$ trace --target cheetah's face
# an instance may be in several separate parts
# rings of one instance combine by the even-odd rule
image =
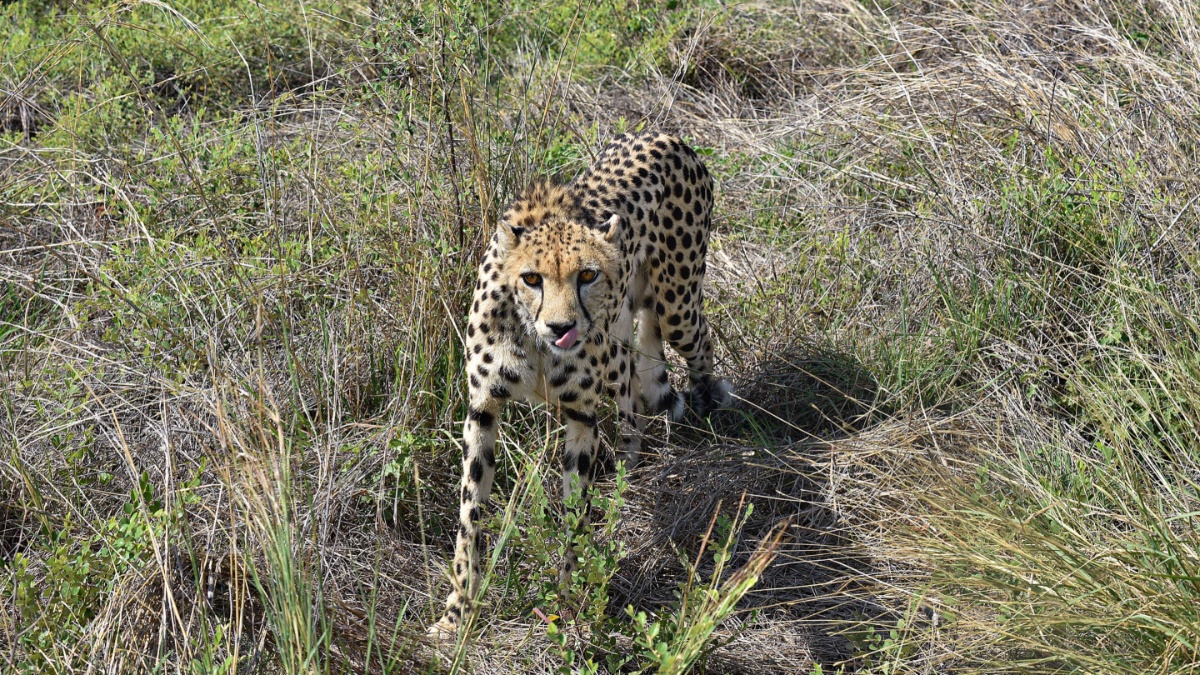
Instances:
[[[598,325],[603,325],[611,312],[612,300],[616,294],[619,252],[613,240],[619,229],[619,220],[615,216],[601,229],[594,229],[572,221],[562,220],[543,221],[534,227],[517,227],[503,223],[500,228],[508,250],[505,270],[514,275],[511,281],[519,314],[527,330],[542,340],[551,352],[569,353],[578,349]]]

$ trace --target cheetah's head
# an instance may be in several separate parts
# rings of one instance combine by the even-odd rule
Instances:
[[[575,219],[565,207],[569,198],[561,187],[537,186],[507,212],[499,227],[500,240],[505,249],[505,273],[510,274],[518,311],[527,330],[542,340],[552,352],[567,353],[578,349],[597,326],[604,325],[612,310],[612,300],[617,293],[619,217],[615,215],[598,227],[588,226]]]

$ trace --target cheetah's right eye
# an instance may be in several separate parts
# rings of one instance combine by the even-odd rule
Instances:
[[[524,273],[521,278],[528,286],[535,287],[541,284],[542,279],[541,275],[534,273]]]

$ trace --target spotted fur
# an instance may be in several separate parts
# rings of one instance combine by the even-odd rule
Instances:
[[[445,636],[456,632],[476,588],[482,544],[480,519],[494,479],[496,427],[506,402],[514,400],[546,401],[560,410],[567,424],[562,459],[564,495],[577,488],[583,492],[584,520],[599,447],[597,411],[604,393],[617,398],[622,458],[634,462],[641,446],[643,415],[665,411],[677,420],[684,412],[686,398],[673,390],[665,368],[664,340],[688,362],[691,406],[700,414],[731,401],[728,382],[713,377],[713,350],[701,305],[713,198],[711,177],[692,149],[667,134],[620,136],[602,151],[595,164],[569,185],[535,184],[504,213],[480,265],[466,335],[469,412],[464,428],[464,453],[460,511],[452,579],[454,584],[443,617],[430,631]],[[570,558],[564,564],[564,575],[575,565]]]

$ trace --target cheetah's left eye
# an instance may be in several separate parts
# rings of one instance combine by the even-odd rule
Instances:
[[[596,280],[598,276],[598,272],[596,270],[592,270],[588,269],[580,272],[578,278],[581,283],[590,283]]]

